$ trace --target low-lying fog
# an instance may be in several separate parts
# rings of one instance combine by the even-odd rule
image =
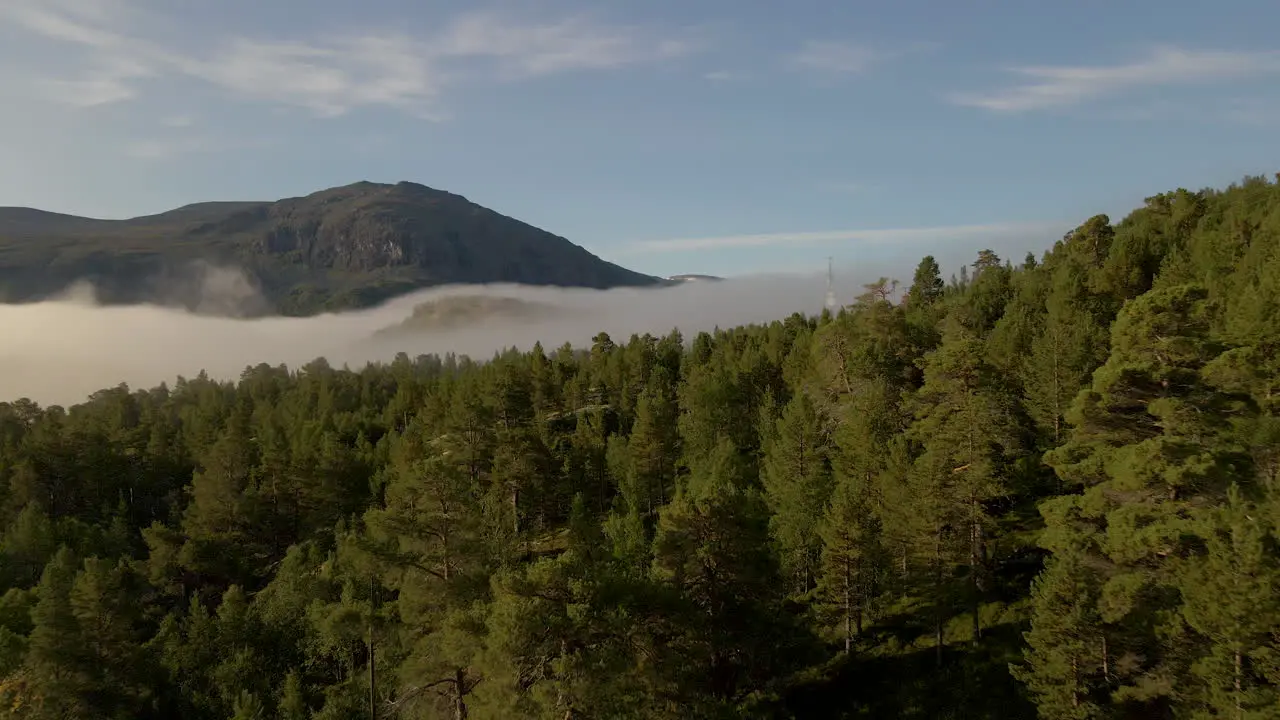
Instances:
[[[549,351],[567,342],[583,347],[600,330],[622,343],[633,333],[664,334],[677,327],[689,338],[698,331],[783,318],[793,312],[819,313],[827,293],[825,268],[813,273],[746,276],[720,282],[694,281],[662,289],[579,290],[506,285],[458,286],[428,290],[399,298],[373,309],[303,318],[236,319],[205,316],[159,306],[102,307],[83,296],[32,304],[0,305],[0,401],[26,397],[45,405],[81,403],[92,392],[124,382],[135,388],[147,388],[204,370],[217,379],[235,379],[249,365],[286,363],[292,368],[323,356],[334,366],[389,360],[402,350],[410,355],[453,352],[484,360],[505,347],[528,348],[537,340]],[[402,322],[420,302],[458,294],[490,294],[536,301],[564,310],[543,321],[497,321],[461,329],[405,336],[373,336],[376,331]],[[861,285],[889,273],[909,284],[912,267],[893,268],[891,273],[867,267],[857,270],[837,267],[835,288],[841,302],[848,303],[861,292]],[[943,265],[945,277],[959,263]]]

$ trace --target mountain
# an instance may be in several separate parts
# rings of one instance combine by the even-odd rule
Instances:
[[[380,329],[374,333],[374,337],[399,337],[418,334],[445,331],[497,321],[533,322],[559,317],[566,313],[563,309],[550,304],[509,297],[478,295],[455,295],[417,304],[410,316],[398,324]]]
[[[304,315],[370,305],[416,289],[456,283],[503,283],[598,288],[663,285],[663,281],[605,261],[565,239],[473,203],[461,196],[412,183],[382,184],[362,182],[276,202],[213,202],[190,205],[161,214],[124,220],[101,220],[20,208],[0,208],[0,302],[25,302],[50,297],[81,281],[93,284],[100,302],[111,304],[158,302],[219,313]]]

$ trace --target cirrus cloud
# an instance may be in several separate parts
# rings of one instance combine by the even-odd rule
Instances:
[[[956,93],[949,96],[952,103],[1003,113],[1016,113],[1074,105],[1142,88],[1233,80],[1280,73],[1280,51],[1189,50],[1171,46],[1155,47],[1144,59],[1112,65],[1096,65],[1026,66],[1009,68],[1009,72],[1027,79],[1024,83],[985,93]]]
[[[90,68],[78,78],[46,78],[39,83],[49,97],[72,105],[95,106],[121,102],[137,97],[141,79],[175,75],[202,80],[236,97],[305,109],[319,116],[337,116],[362,107],[386,107],[437,120],[442,92],[461,76],[509,80],[666,61],[694,51],[698,45],[687,38],[667,36],[652,29],[602,23],[583,16],[528,23],[493,12],[469,12],[455,18],[436,33],[417,35],[399,31],[352,33],[341,36],[297,38],[235,36],[224,38],[204,53],[190,51],[142,31],[138,15],[120,0],[109,0],[117,12],[106,12],[107,5],[60,0],[5,0],[0,5],[0,17],[34,37],[83,49]]]
[[[811,40],[804,43],[800,50],[790,59],[793,64],[806,69],[835,74],[855,74],[865,72],[871,65],[882,57],[880,53],[867,46],[855,43],[819,40]]]

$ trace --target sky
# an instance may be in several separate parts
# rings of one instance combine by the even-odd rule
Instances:
[[[825,267],[828,255],[841,264],[905,262],[941,246],[968,252],[990,246],[1017,254],[1042,250],[1067,229],[1102,211],[1117,220],[1151,194],[1180,187],[1198,189],[1280,170],[1280,4],[1270,0],[1067,2],[908,0],[876,3],[821,0],[649,0],[645,2],[336,0],[0,0],[0,203],[105,218],[133,217],[206,200],[272,200],[359,181],[411,181],[442,189],[563,236],[610,260],[643,272],[734,274]]]

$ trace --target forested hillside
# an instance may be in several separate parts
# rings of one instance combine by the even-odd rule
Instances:
[[[487,362],[422,356],[348,371],[318,361],[301,368],[255,366],[233,385],[198,377],[151,390],[106,389],[75,408],[0,404],[0,583],[0,713],[15,718],[465,718],[1140,718],[1280,718],[1280,227],[1280,183],[1253,178],[1227,190],[1158,194],[1120,223],[1091,217],[1044,255],[1011,263],[986,251],[954,278],[926,257],[908,283],[881,282],[836,314],[691,336],[596,338],[590,349],[510,351]]]

